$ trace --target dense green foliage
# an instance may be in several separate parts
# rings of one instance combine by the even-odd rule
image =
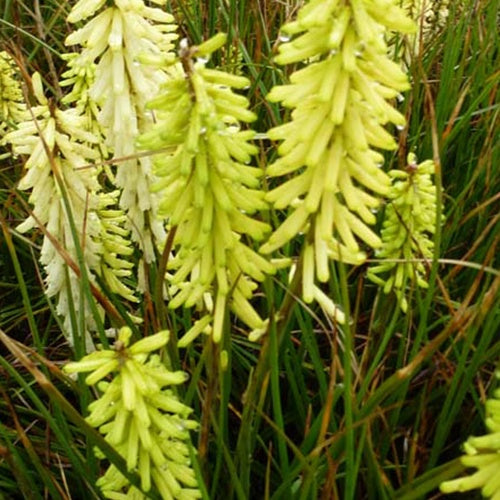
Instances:
[[[351,320],[340,326],[332,323],[319,306],[302,302],[299,274],[289,282],[288,269],[266,277],[252,305],[263,319],[271,316],[269,334],[256,343],[249,341],[244,323],[235,320],[224,324],[231,332],[219,345],[197,339],[186,349],[177,350],[173,341],[167,346],[173,367],[191,375],[178,397],[192,409],[201,429],[191,434],[198,455],[194,462],[204,498],[303,498],[390,498],[411,499],[439,495],[438,485],[465,470],[458,460],[461,444],[471,435],[484,434],[484,404],[495,388],[494,372],[500,356],[500,331],[498,251],[499,203],[498,4],[489,0],[450,2],[448,16],[428,25],[414,46],[405,38],[391,40],[391,48],[408,70],[412,87],[396,105],[409,124],[400,132],[393,126],[399,149],[385,153],[384,171],[403,167],[410,151],[420,160],[433,159],[437,167],[435,178],[437,198],[444,222],[433,234],[435,260],[426,264],[428,287],[413,289],[404,313],[395,294],[387,294],[366,277],[367,266],[380,264],[372,251],[366,264],[351,266],[331,262],[325,291]],[[0,498],[101,498],[96,482],[110,463],[99,461],[93,451],[96,444],[112,463],[123,466],[119,456],[81,416],[96,395],[81,379],[69,381],[60,366],[83,355],[83,344],[78,341],[72,351],[61,332],[63,327],[52,300],[46,298],[39,260],[41,232],[20,234],[15,227],[31,213],[26,193],[16,188],[23,174],[23,156],[14,156],[0,145]],[[257,118],[252,124],[258,151],[252,164],[262,169],[276,160],[276,145],[265,133],[288,118],[288,111],[264,99],[274,85],[287,83],[294,66],[278,66],[273,60],[280,42],[280,26],[293,18],[302,1],[209,0],[204,2],[169,0],[166,9],[174,15],[181,35],[196,44],[223,30],[229,36],[223,48],[214,54],[209,65],[249,78],[251,86],[244,91]],[[58,83],[66,69],[64,40],[71,28],[66,22],[71,2],[6,0],[0,5],[0,49],[12,54],[26,82],[38,70],[54,103],[65,93]],[[157,285],[164,261],[144,264],[151,286],[142,297],[139,311],[145,322],[139,327],[132,325],[137,339],[168,327],[174,339],[186,334],[194,320],[187,309],[170,309],[162,299],[162,284]],[[107,289],[99,295],[82,272],[81,295],[105,308],[110,319],[101,328],[101,340],[106,342],[104,329],[123,325],[134,308]],[[282,247],[282,257],[296,257],[302,244],[299,238]],[[262,213],[262,218],[275,228],[285,217],[281,210]],[[77,303],[70,318],[75,329],[83,331]],[[275,178],[262,181],[268,191],[278,184]],[[383,211],[379,210],[375,230],[381,232]],[[33,92],[26,83],[23,91],[35,105]],[[130,276],[127,285],[135,291],[136,276]]]

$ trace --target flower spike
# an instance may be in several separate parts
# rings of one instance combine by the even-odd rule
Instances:
[[[206,67],[207,57],[225,42],[225,35],[217,35],[198,47],[188,47],[185,43],[181,43],[181,60],[184,71],[176,78],[165,83],[159,96],[148,104],[160,118],[152,130],[139,137],[138,144],[142,149],[168,148],[171,152],[155,155],[155,173],[160,180],[153,187],[161,196],[159,212],[176,231],[173,256],[168,265],[168,281],[171,298],[169,307],[203,305],[208,295],[214,297],[215,307],[204,307],[206,314],[180,341],[179,345],[184,346],[203,331],[212,333],[213,341],[220,342],[227,305],[253,331],[265,332],[265,323],[249,303],[258,282],[274,272],[274,266],[250,247],[249,242],[263,240],[270,230],[270,226],[251,215],[268,207],[259,188],[262,171],[249,165],[258,149],[250,142],[254,135],[253,130],[242,130],[239,124],[252,122],[256,117],[248,108],[248,100],[231,89],[244,89],[250,84],[246,78]]]
[[[15,129],[17,125],[27,119],[28,115],[21,87],[14,62],[11,56],[6,51],[0,51],[0,145],[4,145],[4,135],[10,130]]]
[[[55,240],[57,240],[74,262],[78,261],[75,236],[84,252],[85,265],[92,281],[91,271],[98,268],[101,254],[100,227],[96,211],[98,207],[97,192],[99,188],[96,168],[88,168],[89,164],[97,160],[99,155],[94,147],[98,140],[87,128],[86,118],[76,109],[61,110],[51,105],[45,96],[40,75],[36,72],[32,78],[32,86],[39,105],[31,106],[31,114],[4,138],[6,143],[11,143],[14,153],[30,156],[25,164],[26,173],[17,186],[22,190],[32,190],[28,200],[34,206],[32,215],[17,227],[18,231],[25,232],[42,224]],[[46,271],[46,295],[57,297],[57,311],[64,318],[65,330],[70,342],[74,340],[71,325],[69,303],[70,299],[78,312],[80,302],[80,280],[71,270],[67,275],[67,264],[47,235],[43,241],[40,260]],[[86,302],[83,311],[86,321],[87,333],[94,329],[94,321],[89,306]],[[77,234],[73,234],[62,190],[66,193]],[[90,348],[90,336],[86,340]]]
[[[139,245],[148,263],[155,259],[155,247],[159,247],[165,241],[165,231],[157,216],[157,199],[150,189],[153,180],[150,157],[144,156],[139,158],[134,146],[136,137],[154,122],[152,113],[145,111],[146,100],[157,94],[160,85],[169,78],[165,71],[141,63],[147,60],[169,56],[177,35],[173,17],[160,8],[146,6],[143,0],[126,1],[114,0],[109,7],[101,0],[81,0],[73,8],[68,18],[71,23],[94,16],[85,25],[68,36],[65,45],[81,45],[82,49],[79,55],[70,61],[71,70],[66,78],[82,75],[95,64],[95,78],[88,91],[88,98],[98,109],[98,121],[106,140],[106,146],[117,160],[116,185],[121,189],[120,206],[127,213],[127,226],[131,232],[133,240]],[[160,1],[154,2],[165,6],[166,1]]]
[[[198,428],[197,422],[189,418],[192,409],[181,402],[170,387],[184,383],[188,375],[182,371],[170,372],[154,352],[165,346],[169,338],[169,331],[163,331],[142,339],[130,346],[131,329],[123,327],[119,332],[113,349],[96,351],[84,357],[80,361],[68,363],[64,368],[65,373],[88,373],[85,382],[90,385],[97,385],[101,393],[100,397],[89,405],[90,413],[86,419],[89,424],[98,428],[105,438],[125,459],[129,470],[138,470],[143,491],[148,492],[154,484],[164,498],[201,498],[198,483],[190,462],[189,431]],[[131,485],[115,466],[111,465],[97,483],[106,498],[146,498],[139,490]],[[104,381],[109,375],[112,380]]]
[[[431,178],[434,173],[435,167],[433,161],[428,160],[418,165],[415,155],[409,153],[407,170],[394,170],[388,173],[393,183],[389,196],[390,202],[386,208],[382,232],[382,246],[376,253],[377,257],[385,260],[381,264],[371,267],[368,272],[368,278],[383,287],[385,294],[394,289],[401,308],[406,313],[408,306],[405,290],[410,282],[422,288],[428,288],[425,278],[427,271],[423,259],[433,260],[434,244],[430,237],[435,231],[437,203],[436,198],[436,189]],[[390,273],[385,280],[380,277],[381,273]]]
[[[492,397],[486,401],[486,418],[485,422],[489,432],[485,436],[471,437],[464,443],[463,447],[466,454],[459,459],[464,466],[478,469],[475,472],[466,476],[441,483],[440,488],[443,493],[463,492],[481,488],[482,497],[496,500],[500,499],[500,389],[497,388]],[[496,377],[500,380],[500,371],[496,372]]]
[[[397,64],[388,59],[385,39],[388,31],[411,32],[415,30],[414,24],[397,5],[395,0],[312,0],[299,9],[296,20],[281,27],[288,40],[281,44],[275,60],[279,64],[306,63],[303,67],[291,74],[289,84],[276,86],[268,93],[268,99],[292,109],[291,121],[268,131],[270,139],[281,142],[278,149],[279,157],[266,171],[270,177],[287,176],[287,180],[270,191],[265,198],[277,209],[289,209],[286,219],[262,246],[260,252],[267,254],[279,249],[298,234],[304,233],[307,239],[303,259],[303,297],[306,302],[314,300],[314,281],[326,282],[329,277],[328,261],[332,259],[355,265],[362,263],[367,258],[360,243],[378,249],[383,243],[369,226],[375,223],[374,211],[379,204],[379,197],[388,195],[391,180],[380,168],[384,158],[376,149],[393,150],[398,145],[384,126],[390,123],[403,128],[406,119],[387,102],[409,88],[407,77]]]

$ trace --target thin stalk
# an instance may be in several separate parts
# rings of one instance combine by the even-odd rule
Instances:
[[[284,433],[285,426],[281,402],[282,398],[280,390],[280,374],[279,351],[278,341],[275,322],[270,327],[269,335],[270,337],[270,372],[271,388],[272,402],[276,426]],[[282,477],[287,477],[289,469],[289,465],[286,444],[284,440],[279,437],[278,433],[276,437]]]
[[[9,251],[15,271],[17,281],[22,298],[22,300],[31,334],[33,338],[34,344],[39,354],[44,354],[44,347],[40,339],[37,326],[31,305],[29,295],[15,247],[13,243],[9,227],[7,225],[6,221],[1,212],[0,213],[0,223],[4,237],[5,242]]]
[[[387,346],[393,338],[394,333],[397,326],[397,323],[400,318],[400,311],[399,307],[393,308],[393,312],[389,324],[384,330],[382,339],[368,370],[363,376],[360,388],[357,394],[357,400],[360,405],[369,387],[372,382],[372,378],[375,372],[379,367],[380,362],[386,353]],[[380,290],[379,295],[382,293]]]
[[[250,375],[248,384],[243,399],[243,409],[239,433],[236,448],[236,457],[238,470],[243,490],[248,493],[250,485],[250,461],[253,449],[253,441],[252,437],[256,431],[256,410],[259,406],[258,401],[262,401],[265,397],[267,389],[266,379],[269,375],[269,368],[271,344],[270,336],[266,335],[264,339],[256,366]],[[276,321],[276,342],[278,346],[282,343],[286,330],[287,324],[296,302],[296,296],[301,286],[301,260],[298,261],[294,277],[290,286],[290,291],[285,295],[276,320],[271,317],[269,322]]]
[[[345,458],[346,466],[345,487],[344,500],[350,500],[355,498],[356,483],[355,442],[354,428],[353,424],[356,412],[354,394],[352,367],[352,358],[354,351],[353,333],[348,319],[342,327],[344,334],[343,372],[344,378],[344,408],[345,430]],[[337,267],[339,276],[340,288],[343,308],[346,313],[346,317],[349,318],[350,305],[348,287],[345,267],[343,263],[339,263]]]
[[[211,479],[211,498],[215,498],[217,491],[224,487],[223,483],[219,484],[221,479],[221,475],[225,461],[225,454],[221,451],[229,441],[228,434],[229,423],[228,414],[230,403],[231,379],[231,350],[229,335],[224,335],[221,356],[225,353],[227,365],[223,366],[221,361],[218,365],[219,371],[219,388],[220,402],[218,410],[218,427],[219,431],[216,435],[217,439],[217,451]]]

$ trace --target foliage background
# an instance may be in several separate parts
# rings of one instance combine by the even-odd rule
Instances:
[[[408,115],[409,127],[399,135],[399,153],[387,156],[386,169],[403,166],[407,151],[415,151],[419,159],[434,158],[441,170],[436,180],[446,220],[438,237],[439,257],[432,265],[429,290],[415,292],[408,315],[402,315],[392,295],[384,295],[365,278],[366,267],[348,268],[332,264],[330,296],[352,313],[352,323],[340,333],[314,308],[301,303],[285,275],[267,281],[256,301],[262,314],[282,308],[286,320],[276,323],[264,345],[249,343],[238,325],[232,325],[228,370],[221,370],[216,346],[198,343],[181,353],[180,366],[191,374],[183,399],[194,407],[202,428],[192,439],[198,450],[197,470],[206,483],[206,498],[433,498],[439,482],[459,472],[460,444],[471,434],[483,432],[483,404],[492,387],[493,372],[500,356],[498,293],[500,278],[496,259],[499,234],[498,131],[498,2],[487,0],[450,2],[448,17],[439,25],[431,25],[418,52],[405,52],[413,87],[399,106]],[[22,159],[0,154],[0,498],[100,498],[95,483],[101,471],[91,449],[98,437],[84,426],[75,409],[83,410],[92,396],[82,383],[66,384],[58,368],[73,355],[61,335],[52,305],[46,300],[37,261],[38,236],[22,237],[13,228],[28,214],[24,196],[15,187],[22,173]],[[262,133],[285,118],[281,109],[264,101],[272,85],[285,82],[292,68],[277,67],[272,59],[279,41],[279,28],[303,2],[295,0],[211,0],[204,2],[171,0],[167,8],[175,15],[183,36],[196,43],[221,30],[229,33],[228,45],[213,63],[248,76],[253,82],[248,94],[258,118],[255,128]],[[56,82],[64,69],[64,39],[70,29],[65,20],[70,2],[6,0],[0,6],[0,45],[15,55],[25,76],[39,70],[55,100],[62,94]],[[184,331],[190,324],[189,314],[175,313],[156,303],[155,315],[166,318],[173,331]],[[275,146],[262,137],[259,163],[262,167],[274,157]],[[285,250],[290,255],[298,255],[297,242]],[[271,213],[271,220],[278,220],[280,213]]]

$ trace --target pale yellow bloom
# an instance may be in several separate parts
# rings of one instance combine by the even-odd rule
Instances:
[[[47,296],[57,298],[57,311],[64,319],[65,332],[70,342],[75,341],[70,318],[72,306],[79,313],[82,302],[87,336],[87,348],[92,349],[90,333],[95,329],[95,321],[90,306],[83,298],[81,292],[81,277],[71,269],[64,257],[63,252],[77,265],[78,261],[78,244],[84,257],[85,270],[94,286],[96,275],[102,276],[111,291],[131,301],[137,301],[133,290],[123,282],[131,273],[132,264],[126,259],[133,251],[128,239],[129,230],[124,229],[125,214],[117,206],[118,192],[103,194],[98,179],[99,169],[91,165],[101,158],[97,145],[100,138],[89,131],[90,122],[83,107],[61,110],[50,105],[44,94],[40,74],[35,74],[32,79],[34,91],[39,105],[30,107],[34,120],[28,114],[16,129],[5,136],[5,141],[11,145],[14,152],[28,156],[25,166],[26,172],[17,186],[20,190],[30,190],[29,201],[33,206],[33,214],[17,227],[18,231],[25,232],[37,227],[43,227],[58,244],[53,243],[48,235],[44,236],[39,259],[46,272]],[[71,219],[74,223],[74,232],[71,226]]]
[[[226,314],[229,307],[252,331],[263,332],[267,325],[250,303],[258,282],[263,281],[266,275],[274,272],[274,265],[251,249],[249,241],[262,241],[271,228],[253,214],[267,208],[263,193],[259,188],[263,172],[250,164],[258,149],[250,142],[254,135],[253,131],[240,129],[240,122],[252,122],[256,117],[248,108],[248,100],[231,89],[245,89],[250,84],[246,78],[206,67],[206,58],[214,48],[224,43],[225,35],[219,35],[197,47],[182,47],[186,72],[165,83],[159,96],[147,105],[156,111],[160,119],[154,128],[140,137],[138,144],[145,149],[167,148],[166,153],[155,156],[155,172],[160,180],[153,187],[161,196],[159,211],[172,227],[177,226],[172,257],[168,261],[169,308],[198,306],[205,314],[180,341],[180,345],[185,346],[203,332],[209,332],[215,342],[221,341]]]
[[[89,405],[89,414],[86,420],[91,425],[98,428],[105,438],[125,459],[129,470],[137,470],[141,480],[141,489],[148,492],[153,484],[164,498],[199,498],[198,481],[191,466],[189,432],[198,428],[197,422],[189,418],[193,410],[182,403],[170,387],[184,383],[188,377],[184,371],[169,371],[154,352],[165,346],[169,338],[169,331],[163,331],[142,339],[129,346],[132,331],[127,327],[122,327],[119,332],[113,349],[99,350],[84,357],[80,361],[69,363],[63,368],[66,373],[87,373],[86,384],[97,385],[101,393],[100,397]],[[114,465],[110,465],[105,474],[96,482],[106,498],[131,498],[142,499],[146,496],[131,485],[126,477],[122,475]],[[102,380],[109,376],[113,378],[110,382]]]
[[[116,184],[122,191],[119,205],[127,212],[127,224],[134,240],[143,251],[146,262],[155,259],[155,245],[165,242],[164,228],[157,217],[157,198],[150,188],[154,178],[151,169],[151,159],[146,156],[138,158],[134,144],[138,134],[148,129],[153,122],[153,114],[145,111],[146,101],[157,94],[160,84],[167,80],[166,71],[140,63],[146,59],[167,55],[173,46],[172,42],[177,38],[172,16],[159,8],[147,7],[142,0],[115,0],[114,5],[99,11],[104,2],[92,2],[92,15],[97,14],[87,24],[67,37],[66,45],[82,45],[82,52],[72,63],[73,68],[85,68],[95,63],[95,80],[88,92],[89,98],[99,107],[98,120],[106,139],[105,144],[117,160]],[[70,22],[90,16],[80,14],[84,6],[80,1],[70,15]],[[166,2],[156,2],[161,6]]]
[[[27,116],[27,111],[20,83],[18,77],[14,62],[9,54],[2,50],[0,53],[0,145],[4,143],[3,135],[10,130],[16,128],[18,124],[25,120]]]
[[[99,267],[102,249],[99,234],[99,224],[95,212],[99,203],[95,194],[99,188],[96,170],[87,166],[99,156],[93,147],[98,139],[86,130],[86,118],[75,109],[63,110],[51,108],[44,95],[40,76],[37,72],[32,78],[33,86],[38,102],[31,110],[34,118],[30,115],[25,117],[26,121],[19,123],[17,129],[5,135],[5,141],[11,145],[14,152],[29,156],[25,164],[26,173],[17,186],[22,190],[31,190],[29,201],[33,206],[33,214],[17,227],[17,231],[24,232],[42,224],[74,262],[78,262],[75,236],[83,253],[88,272]],[[46,271],[47,296],[57,296],[57,312],[63,316],[66,333],[71,343],[74,339],[70,318],[70,306],[80,311],[81,297],[81,280],[68,266],[57,247],[45,235],[41,249],[40,260]],[[87,328],[93,330],[94,321],[89,305],[83,301]],[[72,231],[67,205],[64,200],[64,190],[75,226],[76,234]]]
[[[481,488],[482,497],[498,500],[500,496],[500,389],[496,389],[492,397],[486,401],[486,418],[485,422],[489,433],[479,437],[470,437],[464,444],[464,450],[466,454],[462,456],[460,460],[464,466],[477,469],[478,470],[466,476],[441,483],[440,488],[443,493],[463,492]],[[497,378],[500,379],[500,372],[496,372]]]
[[[279,158],[266,169],[269,177],[287,176],[285,181],[269,191],[265,198],[277,209],[288,210],[285,220],[259,250],[266,254],[276,251],[298,235],[305,234],[302,268],[303,299],[307,302],[318,300],[324,302],[326,298],[318,294],[315,281],[326,282],[329,278],[329,261],[333,259],[356,265],[362,263],[366,257],[363,247],[380,248],[383,242],[370,227],[376,221],[374,213],[381,197],[389,194],[390,178],[380,169],[385,157],[376,149],[393,150],[397,147],[396,139],[384,128],[389,124],[403,128],[406,120],[388,101],[409,88],[408,80],[401,68],[387,57],[388,48],[385,39],[390,30],[405,33],[415,31],[415,26],[395,0],[354,0],[347,2],[332,0],[312,0],[299,9],[296,19],[281,28],[286,41],[279,46],[279,53],[275,59],[278,64],[304,63],[301,67],[290,75],[290,84],[275,86],[268,95],[268,99],[291,109],[291,120],[268,131],[269,137],[281,143],[278,148]],[[332,311],[335,306],[329,304],[327,308]]]
[[[367,275],[369,279],[383,287],[384,292],[389,293],[392,289],[396,293],[401,308],[405,313],[408,306],[406,291],[410,285],[426,288],[428,286],[426,280],[427,270],[434,253],[434,244],[431,236],[435,233],[437,204],[436,189],[432,181],[435,167],[433,161],[427,160],[418,165],[415,155],[410,154],[408,158],[408,164],[405,170],[394,170],[388,173],[393,180],[393,184],[389,196],[389,202],[386,208],[382,232],[383,245],[376,253],[377,258],[384,259],[382,263],[370,268]],[[427,259],[427,267],[423,261]]]

